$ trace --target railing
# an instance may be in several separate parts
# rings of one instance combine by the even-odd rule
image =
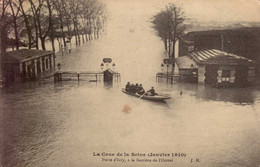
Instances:
[[[88,80],[90,82],[100,82],[101,80],[101,76],[103,79],[104,73],[102,72],[94,72],[84,71],[80,72],[70,71],[62,71],[64,72],[59,71],[55,73],[54,74],[54,83],[64,81],[78,80],[76,81],[84,80]],[[115,79],[116,82],[121,81],[121,78],[120,73],[112,73],[113,77],[112,79]]]
[[[156,76],[156,82],[164,82],[162,81],[166,80],[166,83],[170,83],[173,84],[175,79],[179,78],[179,75],[175,75],[170,73],[166,74],[168,73],[157,73]]]

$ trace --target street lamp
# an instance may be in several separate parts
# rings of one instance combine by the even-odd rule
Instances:
[[[164,68],[164,64],[162,62],[161,67],[162,72]]]
[[[168,72],[169,64],[166,65],[167,69],[167,85],[168,83]]]
[[[166,72],[167,76],[166,74],[167,80],[167,84],[168,82],[168,70],[169,66],[168,62],[165,62],[167,69],[167,74]],[[161,65],[161,69],[163,72],[164,67],[164,63],[162,63]]]
[[[115,70],[115,63],[112,64],[112,69]]]
[[[102,64],[101,62],[101,70],[103,70],[104,66],[103,62]]]
[[[61,65],[59,62],[57,65],[59,71],[60,71]]]

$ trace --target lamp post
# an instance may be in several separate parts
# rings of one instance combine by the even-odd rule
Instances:
[[[115,70],[115,63],[112,64],[112,69]]]
[[[104,64],[102,62],[101,64],[100,67],[101,65],[101,70],[103,70],[104,66]]]
[[[63,27],[64,26],[60,25],[60,31],[62,34],[62,40],[64,37],[63,34],[64,36],[63,31]],[[59,49],[61,49],[61,45],[63,45],[59,43]],[[64,41],[63,40],[63,42],[64,42]]]
[[[166,66],[167,68],[167,85],[168,83],[168,71],[169,65],[168,62]]]
[[[166,67],[167,71],[166,72],[167,76],[166,74],[167,80],[167,84],[168,82],[168,71],[169,65],[170,64],[166,63]],[[164,64],[162,62],[161,67],[162,72],[164,69]]]
[[[161,67],[162,72],[164,68],[164,64],[162,62]]]
[[[190,68],[191,66],[192,77],[195,73],[194,68],[195,70],[195,68],[193,64],[191,64]]]
[[[59,71],[60,71],[61,65],[59,62],[57,65]]]

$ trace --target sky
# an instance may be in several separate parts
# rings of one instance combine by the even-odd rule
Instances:
[[[104,0],[108,5],[109,12],[113,15],[136,15],[141,18],[143,15],[150,16],[154,15],[157,12],[164,8],[167,3],[172,2],[177,4],[182,7],[187,17],[198,21],[199,22],[207,22],[211,21],[222,22],[238,22],[243,21],[256,22],[260,22],[260,0]]]

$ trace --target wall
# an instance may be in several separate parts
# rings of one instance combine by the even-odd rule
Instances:
[[[43,74],[50,71],[54,68],[54,57],[52,54],[50,55],[43,56],[35,59],[28,60],[30,61],[22,62],[20,64],[20,76],[24,77],[21,79],[24,80],[40,78],[42,75]],[[25,65],[25,76],[23,73],[23,62]],[[48,65],[46,64],[47,62],[48,64]],[[40,63],[37,63],[38,62]]]

